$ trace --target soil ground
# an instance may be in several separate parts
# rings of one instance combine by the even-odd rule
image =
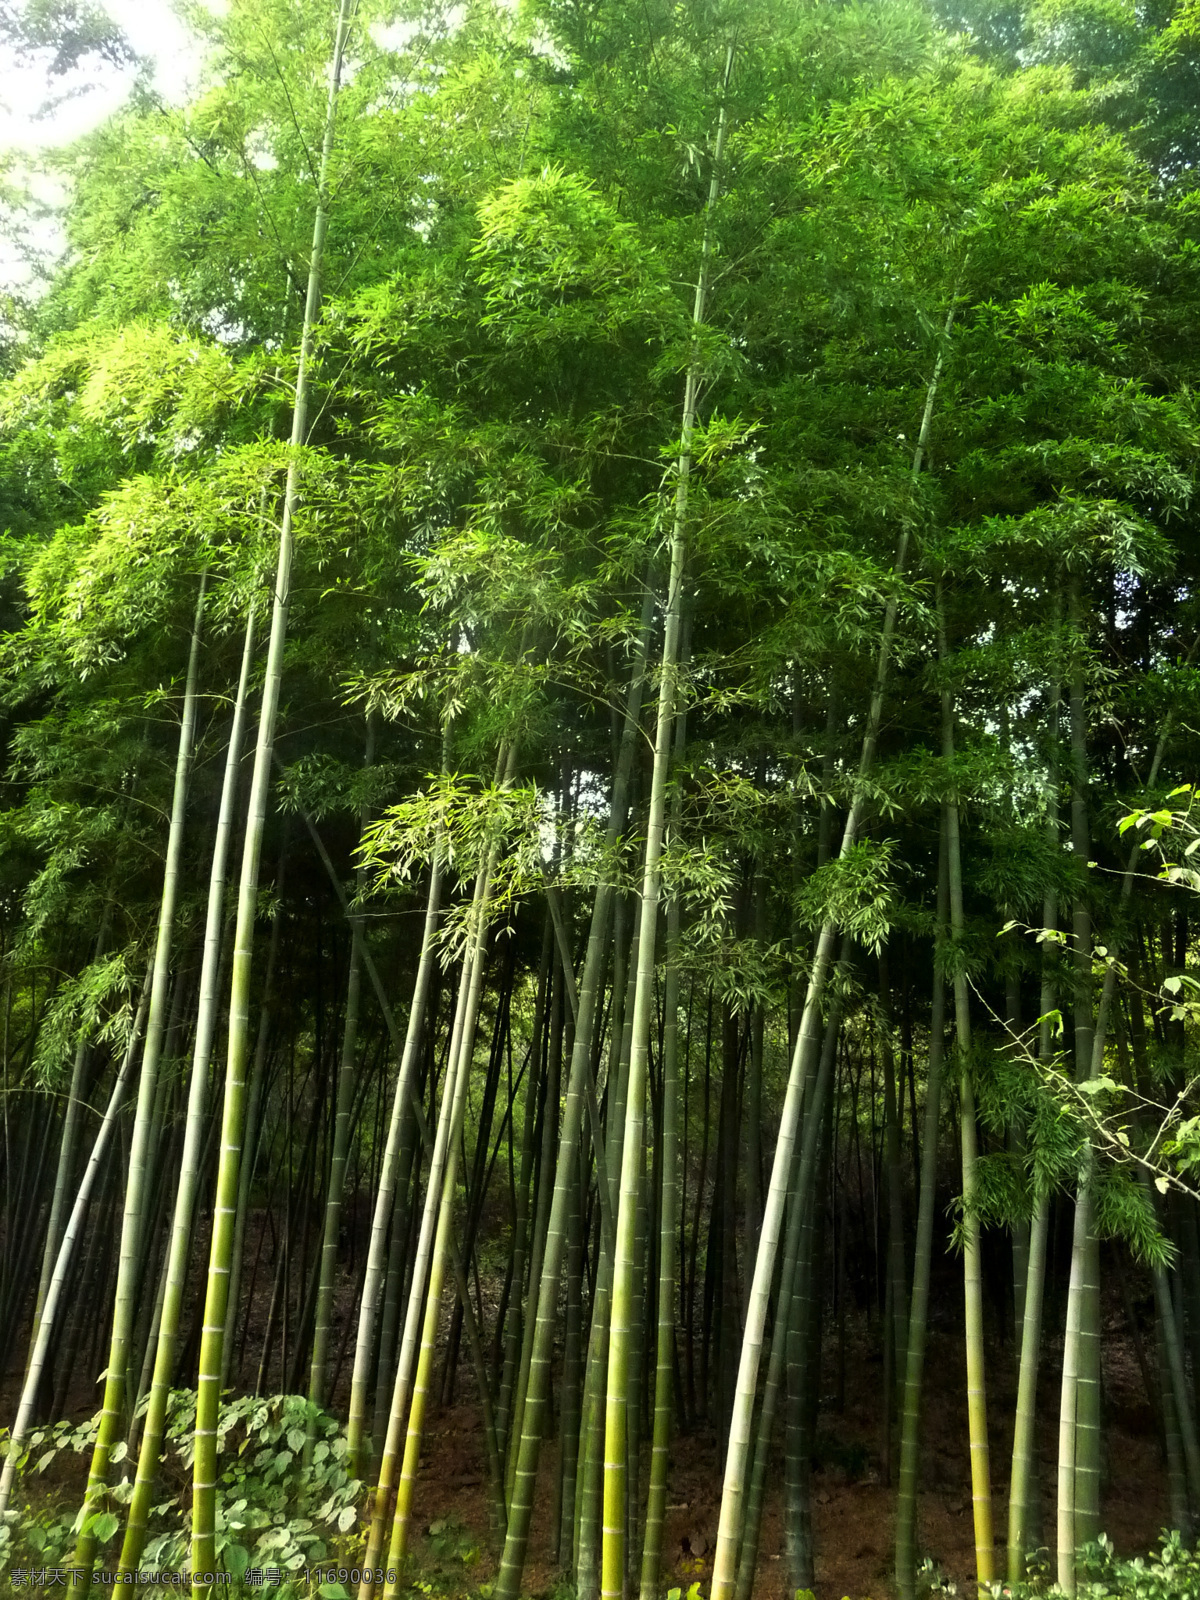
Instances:
[[[819,1464],[813,1478],[817,1600],[893,1600],[893,1489],[885,1485],[882,1455],[883,1369],[863,1340],[848,1340],[844,1407],[838,1410],[832,1397],[821,1410]],[[1124,1329],[1109,1328],[1104,1353],[1106,1467],[1102,1522],[1120,1554],[1144,1553],[1154,1547],[1168,1517],[1165,1475],[1155,1421]],[[930,1335],[927,1373],[937,1378],[925,1414],[919,1547],[965,1595],[973,1591],[974,1539],[966,1430],[961,1337],[948,1330]],[[673,1447],[666,1530],[664,1586],[708,1586],[718,1518],[723,1452],[710,1432],[678,1438]],[[487,1523],[482,1437],[476,1408],[466,1404],[443,1410],[433,1423],[424,1458],[418,1506],[421,1528],[449,1520],[470,1531],[478,1548],[486,1551]],[[1054,1349],[1047,1352],[1039,1413],[1045,1419],[1038,1441],[1044,1536],[1053,1536],[1057,1406]],[[784,1600],[782,1507],[777,1495],[766,1507],[754,1600]],[[553,1595],[557,1572],[545,1559],[550,1521],[552,1452],[548,1447],[525,1587],[533,1595]],[[992,1434],[993,1490],[998,1551],[1002,1565],[1010,1437],[998,1426]],[[990,1409],[996,1421],[1011,1417],[1015,1400],[1011,1351],[993,1352]],[[483,1554],[468,1574],[472,1585],[487,1579],[493,1563]]]

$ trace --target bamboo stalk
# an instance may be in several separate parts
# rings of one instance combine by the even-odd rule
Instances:
[[[662,1119],[659,1208],[657,1310],[652,1448],[640,1577],[640,1600],[658,1600],[668,1480],[669,1451],[674,1395],[674,1364],[677,1293],[676,1233],[679,1210],[679,1071],[678,1030],[681,909],[678,896],[671,897],[667,909],[666,965],[663,986]],[[675,719],[673,760],[678,768],[686,743],[686,710],[680,710]],[[682,792],[677,789],[672,805],[671,836],[677,835],[681,824]]]
[[[325,1405],[328,1357],[346,1167],[350,1148],[351,1116],[355,1085],[364,942],[362,915],[352,917],[350,958],[336,1094],[335,1120],[323,1222],[308,1393],[309,1401],[318,1406]],[[364,768],[370,768],[374,759],[374,718],[368,715]],[[365,882],[365,868],[361,863],[357,872],[357,893],[361,896]],[[314,1434],[311,1422],[305,1455],[310,1454]],[[364,807],[360,819],[360,832],[366,827],[367,815]]]
[[[442,866],[440,856],[432,862],[419,959],[390,1114],[387,1137],[372,1219],[366,1272],[360,1304],[347,1431],[349,1473],[357,1475],[361,1467],[372,1350],[381,1294],[384,1288],[389,1229],[395,1208],[404,1126],[413,1094],[436,954],[435,947],[441,900]]]
[[[661,858],[666,822],[666,788],[677,703],[684,579],[688,544],[688,495],[701,375],[699,348],[694,347],[686,378],[676,488],[650,795],[646,821],[638,961],[634,995],[629,1077],[624,1124],[609,1333],[605,1433],[601,1591],[604,1600],[622,1600],[626,1578],[626,1494],[628,1397],[635,1346],[634,1311],[637,1215],[643,1161],[644,1109],[653,994]],[[720,191],[727,127],[726,95],[732,70],[733,44],[727,48],[692,325],[698,331],[705,323],[713,248],[712,223]]]
[[[74,1250],[91,1197],[91,1193],[117,1123],[149,1008],[151,976],[148,972],[127,1045],[70,1214],[63,1230],[62,1238],[37,1327],[0,1478],[0,1518],[7,1512],[17,1468],[30,1430],[35,1405]]]
[[[820,1060],[805,1109],[802,1136],[791,1199],[770,1356],[759,1419],[740,1552],[735,1600],[750,1600],[754,1590],[762,1512],[765,1501],[768,1466],[776,1408],[785,1380],[794,1319],[811,1286],[798,1284],[804,1242],[815,1204],[820,1140],[833,1082],[842,1009],[841,996],[835,996],[825,1023]],[[843,938],[838,966],[847,967],[851,948],[849,938]]]
[[[952,795],[944,802],[950,930],[956,953],[953,986],[956,1040],[959,1062],[960,1137],[962,1173],[963,1270],[968,1419],[977,1582],[983,1586],[994,1577],[994,1549],[985,1376],[983,1287],[981,1226],[978,1209],[977,1136],[971,1057],[971,1026],[967,975],[962,964],[961,943],[965,928],[957,798]],[[942,717],[942,752],[950,774],[955,754],[953,706],[949,687],[941,689]],[[940,583],[938,589],[939,655],[944,665],[947,658],[943,595]]]
[[[608,960],[608,934],[614,899],[611,887],[603,882],[596,890],[583,968],[576,999],[576,1022],[542,1268],[537,1285],[535,1323],[516,1450],[505,1543],[496,1584],[496,1600],[517,1600],[527,1553],[557,1317],[560,1278],[585,1105],[592,1096],[592,1132],[602,1195],[607,1187],[606,1152],[600,1139],[591,1080],[591,1059],[601,1012],[604,969]],[[647,660],[651,596],[647,585],[614,770],[606,848],[613,850],[624,826],[637,732],[639,727]],[[579,1452],[586,1452],[588,1437],[588,1391],[585,1383],[579,1434]],[[593,1303],[593,1335],[605,1317],[599,1283]],[[584,1487],[577,1478],[577,1496]]]
[[[747,1308],[724,1473],[711,1600],[733,1600],[752,1438],[752,1420],[771,1289],[782,1231],[804,1085],[821,1046],[820,1011],[832,967],[838,928],[826,921],[819,930],[792,1056]],[[899,603],[899,583],[905,571],[910,531],[904,526],[898,536],[893,572],[895,584],[885,604],[872,691],[861,747],[856,790],[844,826],[839,855],[844,858],[855,845],[865,808],[864,782],[873,767],[880,729]],[[943,360],[939,351],[929,384],[911,473],[914,480],[919,476],[927,446]],[[945,329],[948,337],[956,309],[952,303]]]
[[[440,1168],[436,1148],[431,1167],[423,1227],[437,1219],[422,1293],[415,1273],[409,1311],[392,1409],[394,1423],[406,1398],[419,1310],[425,1310],[420,1320],[420,1346],[411,1383],[407,1432],[391,1522],[387,1570],[395,1574],[385,1585],[384,1600],[396,1600],[407,1546],[413,1491],[416,1480],[445,1273],[450,1258],[454,1200],[462,1123],[482,987],[489,888],[497,853],[494,845],[478,877],[473,901],[471,943],[464,964],[456,1045],[452,1045],[450,1067],[438,1133],[443,1135]],[[364,1573],[379,1563],[370,1553],[391,1496],[382,1494],[380,1475]],[[516,752],[512,748],[502,763],[505,784],[511,781]],[[358,1600],[370,1600],[374,1579],[364,1576]]]
[[[107,1484],[110,1455],[124,1430],[128,1369],[140,1281],[139,1266],[149,1170],[154,1151],[152,1135],[159,1067],[166,1030],[172,948],[181,871],[187,801],[193,758],[201,633],[207,586],[207,572],[201,578],[192,626],[149,1004],[122,1217],[113,1318],[99,1426],[90,1464],[72,1567],[84,1582],[90,1577],[97,1545],[92,1523]]]
[[[159,1466],[171,1385],[175,1377],[180,1319],[186,1287],[196,1196],[201,1174],[201,1149],[206,1129],[208,1078],[219,1003],[217,980],[223,932],[225,892],[238,774],[244,736],[247,691],[254,648],[255,612],[248,617],[228,745],[211,862],[197,1016],[179,1181],[175,1198],[150,1392],[119,1565],[120,1572],[136,1570],[144,1547],[150,1507]]]
[[[218,1422],[230,1270],[246,1107],[246,1071],[250,1050],[250,999],[258,882],[284,662],[294,547],[294,520],[300,490],[300,451],[307,438],[309,373],[313,334],[319,314],[322,264],[327,225],[328,183],[344,54],[355,0],[340,0],[333,50],[293,413],[290,451],[284,495],[269,644],[244,839],[233,956],[225,1092],[212,1234],[203,1316],[194,1441],[191,1569],[194,1587],[209,1591],[216,1562],[215,1539]]]
[[[440,1110],[398,1364],[392,1393],[387,1434],[375,1486],[359,1600],[371,1600],[375,1589],[374,1570],[380,1563],[384,1538],[398,1511],[397,1472],[404,1473],[399,1447],[417,1381],[428,1382],[428,1373],[419,1371],[419,1359],[424,1349],[423,1326],[427,1295],[436,1283],[439,1295],[445,1264],[438,1252],[449,1248],[448,1229],[441,1226],[445,1173],[456,1165],[458,1131],[455,1120],[473,1048],[482,979],[482,960],[487,928],[486,905],[496,846],[479,868],[473,890],[469,939],[460,980],[447,1068],[447,1079]],[[509,783],[515,764],[515,748],[503,748],[497,762],[496,780]]]

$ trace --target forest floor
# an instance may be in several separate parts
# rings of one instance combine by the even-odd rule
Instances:
[[[885,1484],[882,1455],[883,1371],[861,1328],[846,1340],[844,1404],[831,1394],[822,1407],[813,1484],[817,1600],[892,1600],[894,1490]],[[1155,1546],[1168,1518],[1165,1473],[1157,1431],[1125,1325],[1110,1318],[1103,1347],[1106,1467],[1102,1524],[1120,1554],[1143,1554]],[[927,1374],[936,1376],[925,1409],[919,1547],[964,1594],[972,1591],[974,1539],[965,1414],[962,1336],[950,1328],[930,1330]],[[482,1552],[462,1575],[464,1597],[490,1576],[493,1566],[487,1550],[487,1514],[481,1426],[473,1405],[447,1407],[431,1422],[416,1510],[441,1593],[449,1572],[438,1556],[461,1528],[460,1548]],[[698,1432],[674,1440],[666,1522],[664,1586],[708,1585],[718,1521],[723,1454],[712,1434]],[[1045,1420],[1038,1442],[1045,1533],[1053,1534],[1058,1379],[1052,1346],[1044,1363],[1040,1413]],[[767,1501],[754,1600],[786,1600],[781,1498]],[[557,1573],[545,1560],[551,1511],[553,1452],[548,1446],[525,1586],[531,1595],[554,1596]],[[992,1434],[992,1473],[998,1554],[1003,1565],[1009,1438],[998,1424]],[[996,1424],[1012,1416],[1016,1396],[1011,1347],[993,1353],[989,1402]]]
[[[813,1484],[817,1600],[892,1600],[894,1489],[887,1484],[883,1454],[884,1369],[878,1354],[878,1328],[860,1319],[848,1322],[843,1352],[835,1332],[824,1343],[824,1383]],[[482,1426],[465,1355],[455,1405],[430,1409],[415,1511],[419,1535],[414,1554],[432,1593],[453,1600],[477,1596],[496,1570],[490,1545]],[[972,1591],[974,1544],[966,1426],[964,1360],[957,1299],[947,1282],[934,1297],[926,1367],[919,1547],[965,1595]],[[1157,1428],[1120,1302],[1106,1296],[1103,1354],[1105,1474],[1102,1525],[1121,1555],[1143,1554],[1155,1546],[1168,1518],[1165,1472]],[[664,1586],[709,1585],[719,1508],[724,1443],[710,1430],[699,1429],[673,1441],[664,1548]],[[988,1388],[997,1548],[1003,1551],[1011,1419],[1016,1400],[1012,1341],[989,1349]],[[1048,1341],[1043,1358],[1037,1447],[1041,1478],[1044,1534],[1052,1535],[1060,1339]],[[527,1595],[566,1600],[557,1569],[548,1559],[555,1449],[546,1445],[526,1578]],[[786,1600],[781,1496],[767,1499],[754,1600]],[[39,1490],[68,1498],[82,1490],[87,1462],[67,1452],[52,1466]],[[80,1381],[72,1387],[69,1415],[78,1422],[90,1415],[97,1403]],[[10,1371],[0,1396],[6,1418],[15,1404],[19,1375]],[[332,1408],[344,1415],[347,1396],[344,1370]],[[768,1481],[781,1484],[781,1464]],[[1048,1309],[1051,1327],[1062,1320]]]

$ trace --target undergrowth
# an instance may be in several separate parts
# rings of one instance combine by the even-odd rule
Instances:
[[[278,1395],[261,1399],[243,1398],[222,1406],[218,1428],[219,1474],[216,1545],[218,1567],[229,1579],[213,1592],[223,1600],[252,1596],[266,1600],[350,1600],[360,1575],[354,1558],[362,1545],[360,1508],[368,1486],[346,1470],[347,1441],[337,1420],[300,1396]],[[15,1588],[48,1586],[47,1571],[66,1570],[82,1527],[91,1526],[100,1551],[97,1567],[110,1579],[120,1550],[121,1510],[132,1496],[132,1472],[108,1489],[104,1502],[81,1523],[77,1493],[45,1484],[42,1478],[62,1453],[89,1454],[96,1438],[98,1415],[82,1425],[60,1422],[32,1432],[20,1463],[24,1493],[0,1522],[0,1571]],[[1120,1558],[1105,1536],[1081,1551],[1075,1600],[1200,1600],[1200,1549],[1188,1549],[1177,1532],[1164,1533],[1158,1550],[1147,1557]],[[188,1566],[195,1391],[172,1394],[161,1475],[161,1498],[153,1507],[149,1537],[138,1569],[144,1574],[182,1573]],[[415,1600],[490,1600],[493,1586],[475,1574],[484,1555],[474,1537],[454,1516],[430,1524],[405,1573],[404,1592]],[[1061,1594],[1046,1550],[1030,1555],[1024,1582],[987,1584],[992,1600],[1056,1600]],[[928,1598],[957,1596],[960,1588],[927,1559],[919,1583]],[[706,1600],[701,1583],[667,1589],[666,1600]],[[574,1587],[560,1581],[552,1600],[574,1600]],[[128,1459],[124,1442],[113,1453],[114,1465]],[[798,1590],[794,1600],[815,1600],[810,1591]]]
[[[1200,1600],[1200,1547],[1189,1549],[1177,1531],[1164,1531],[1158,1551],[1146,1557],[1118,1557],[1107,1535],[1083,1547],[1077,1559],[1077,1585],[1074,1600]],[[1027,1578],[1019,1583],[995,1582],[985,1586],[995,1600],[1053,1600],[1064,1593],[1055,1580],[1049,1552],[1043,1549],[1027,1557]],[[927,1562],[923,1576],[927,1594],[952,1596],[958,1593],[958,1586],[944,1579],[934,1564]]]
[[[252,1589],[261,1593],[257,1574],[270,1572],[280,1584],[299,1571],[339,1559],[358,1520],[358,1504],[367,1487],[346,1470],[347,1441],[337,1420],[299,1395],[278,1395],[259,1399],[245,1397],[221,1406],[218,1425],[217,1564],[235,1582],[219,1591],[226,1594],[250,1573]],[[98,1414],[80,1426],[65,1421],[33,1430],[23,1451],[21,1503],[11,1506],[0,1525],[0,1569],[17,1587],[31,1572],[66,1567],[79,1534],[88,1526],[97,1537],[100,1569],[116,1567],[124,1509],[133,1494],[133,1471],[109,1487],[101,1504],[81,1522],[77,1495],[58,1488],[38,1494],[38,1479],[62,1453],[89,1454],[96,1438]],[[188,1564],[195,1391],[178,1390],[171,1395],[158,1501],[153,1506],[140,1571],[153,1574],[183,1571]],[[341,1585],[322,1584],[326,1600],[339,1600]],[[132,1466],[121,1441],[110,1459]]]

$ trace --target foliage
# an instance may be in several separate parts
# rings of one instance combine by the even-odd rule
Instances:
[[[1184,1544],[1177,1530],[1163,1533],[1159,1550],[1145,1557],[1119,1558],[1110,1539],[1104,1535],[1080,1550],[1077,1600],[1193,1600],[1200,1591],[1200,1552]],[[1042,1551],[1031,1556],[1027,1581],[989,1585],[989,1591],[1000,1600],[1000,1596],[1011,1596],[1013,1600],[1031,1600],[1037,1596],[1059,1596],[1063,1592],[1052,1580]],[[954,1585],[932,1584],[931,1593],[953,1593]]]
[[[868,948],[877,951],[884,942],[890,927],[889,912],[895,896],[890,874],[894,841],[873,842],[863,841],[812,874],[797,896],[797,911],[804,925],[814,928],[832,921]]]
[[[248,1566],[275,1567],[286,1573],[326,1561],[353,1540],[364,1483],[351,1477],[345,1468],[346,1438],[338,1422],[300,1395],[276,1395],[263,1398],[243,1397],[222,1405],[219,1420],[218,1556],[222,1569],[240,1580]],[[141,1565],[145,1571],[179,1571],[187,1565],[189,1526],[181,1492],[193,1451],[194,1391],[177,1390],[171,1396],[162,1499],[154,1506],[152,1531]],[[23,1565],[62,1565],[80,1531],[74,1510],[37,1496],[20,1511],[10,1510],[0,1534],[0,1571]],[[62,1451],[89,1452],[95,1441],[98,1417],[79,1427],[66,1422],[33,1430],[22,1455],[26,1469],[43,1475]],[[133,1490],[128,1477],[109,1489],[109,1504],[91,1514],[97,1539],[107,1551],[121,1526],[120,1511]],[[123,1441],[113,1452],[114,1464],[128,1463]],[[309,1461],[304,1456],[310,1432],[315,1438]]]

